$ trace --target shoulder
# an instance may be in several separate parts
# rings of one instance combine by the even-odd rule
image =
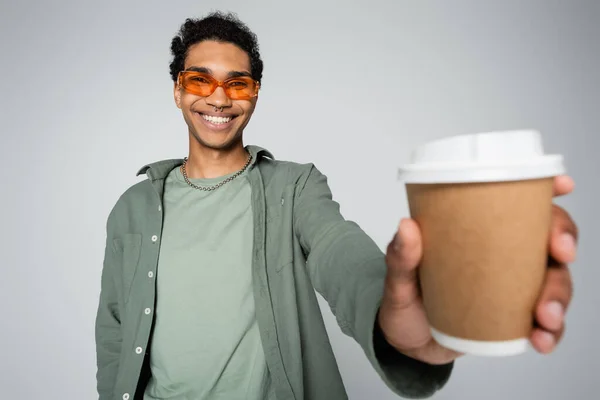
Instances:
[[[161,202],[157,187],[163,184],[168,175],[183,162],[183,159],[167,159],[147,164],[138,170],[137,176],[146,175],[144,179],[132,185],[123,192],[116,202],[109,216],[108,221],[109,227],[127,229],[132,228],[131,224],[142,224],[147,219],[148,213],[158,208]]]
[[[265,186],[273,185],[282,185],[286,186],[291,184],[302,185],[306,182],[310,175],[318,171],[313,163],[309,162],[302,163],[286,160],[282,160],[276,159],[270,151],[262,147],[255,145],[250,145],[246,147],[251,154],[257,158],[257,164],[261,174]]]
[[[117,201],[114,207],[122,207],[129,206],[134,204],[139,205],[139,202],[150,197],[156,197],[157,194],[149,178],[145,178],[139,182],[132,185],[124,191]]]
[[[136,215],[146,210],[146,206],[155,203],[159,203],[159,198],[150,180],[147,178],[132,185],[124,191],[115,203],[109,215],[107,222],[107,228],[112,231],[117,230],[118,227],[131,220]]]
[[[265,187],[273,187],[282,188],[288,186],[295,186],[295,190],[297,194],[301,193],[307,187],[313,187],[316,182],[320,186],[318,183],[322,183],[326,184],[321,189],[328,191],[327,180],[326,176],[318,169],[314,163],[310,162],[304,163],[282,160],[276,160],[264,158],[259,164],[260,171],[264,182]]]
[[[157,182],[164,182],[173,170],[182,164],[183,159],[167,159],[147,164],[139,169],[136,176],[146,175],[144,179],[126,189],[116,202],[115,209],[119,210],[134,207],[140,208],[144,205],[151,204],[159,200],[158,193],[156,187]]]
[[[314,168],[315,168],[313,163],[300,163],[292,161],[282,160],[277,160],[266,158],[262,158],[258,166],[264,182],[265,186],[276,185],[286,186],[289,185],[302,183]]]

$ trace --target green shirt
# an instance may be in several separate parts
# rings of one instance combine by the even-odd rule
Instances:
[[[175,169],[166,177],[163,200],[164,218],[157,273],[156,309],[155,324],[150,352],[151,377],[145,392],[144,400],[158,400],[167,398],[172,400],[237,399],[262,400],[268,398],[270,379],[257,325],[252,287],[252,226],[251,189],[245,173],[214,191],[204,191],[190,187],[185,181],[179,167]],[[234,174],[214,179],[191,179],[192,183],[201,186],[211,186]]]
[[[270,152],[255,146],[247,146],[254,160],[247,173],[250,184],[253,220],[252,281],[256,315],[262,344],[277,399],[343,399],[347,397],[321,314],[315,290],[327,300],[342,332],[354,338],[379,376],[392,391],[404,397],[423,398],[431,396],[447,382],[454,363],[439,366],[429,365],[407,357],[387,345],[378,332],[376,318],[382,296],[386,269],[385,256],[376,244],[358,225],[345,219],[339,212],[339,204],[334,201],[325,176],[312,164],[301,164],[274,160]],[[163,229],[162,207],[165,177],[184,160],[164,160],[144,167],[137,174],[145,173],[148,178],[126,190],[108,216],[106,246],[96,322],[97,388],[101,399],[133,399],[143,393],[150,375],[148,346],[152,337],[154,314],[145,314],[145,308],[154,307],[156,299],[156,275]]]

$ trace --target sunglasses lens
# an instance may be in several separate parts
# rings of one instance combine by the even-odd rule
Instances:
[[[213,79],[209,75],[193,71],[186,71],[182,73],[182,78],[181,83],[184,89],[189,92],[196,95],[201,96],[209,96],[213,92],[216,85]]]
[[[240,77],[228,80],[225,85],[225,89],[227,94],[230,98],[235,100],[238,99],[242,100],[246,99],[250,99],[256,95],[257,87],[256,83],[252,78],[248,77]]]

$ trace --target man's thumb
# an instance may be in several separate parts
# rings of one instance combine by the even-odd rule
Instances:
[[[417,280],[417,268],[421,260],[422,254],[422,246],[421,233],[418,224],[412,219],[402,219],[399,225],[396,234],[388,246],[386,257],[386,261],[388,269],[388,278],[399,283],[404,282],[413,282]]]

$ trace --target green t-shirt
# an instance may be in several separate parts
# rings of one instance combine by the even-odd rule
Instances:
[[[224,399],[265,399],[271,397],[272,387],[255,315],[251,268],[253,237],[253,222],[251,204],[251,189],[245,173],[213,191],[203,191],[190,187],[185,181],[178,167],[167,176],[163,203],[164,211],[164,225],[157,274],[157,296],[155,325],[150,354],[151,378],[145,392],[144,400],[163,399],[181,400]],[[190,181],[199,186],[212,186],[229,176],[214,179],[195,179]]]

